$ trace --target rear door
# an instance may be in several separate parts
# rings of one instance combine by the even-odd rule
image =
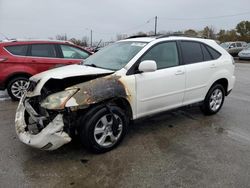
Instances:
[[[29,50],[28,54],[27,59],[30,65],[34,69],[38,72],[40,72],[63,65],[65,63],[63,62],[62,62],[55,44],[45,44],[41,43],[43,44],[30,44],[29,46]]]
[[[13,74],[16,73],[17,69],[20,73],[21,71],[25,72],[25,66],[27,62],[26,54],[27,54],[28,45],[24,45],[22,44],[20,45],[16,44],[14,45],[5,45],[1,48],[0,53],[0,87],[3,86],[6,79]]]
[[[237,53],[239,53],[242,49],[243,51],[243,47],[244,48],[242,43],[241,42],[237,42],[236,45],[237,49]]]
[[[184,96],[183,103],[184,105],[189,104],[196,102],[202,101],[204,98],[206,94],[209,81],[213,74],[215,74],[217,69],[218,69],[217,64],[218,63],[216,59],[220,57],[220,54],[216,51],[207,45],[199,42],[193,41],[181,41],[181,44],[182,58],[185,65],[186,75],[186,88]]]

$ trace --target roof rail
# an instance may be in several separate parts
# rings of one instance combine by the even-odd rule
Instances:
[[[126,38],[127,39],[137,38],[144,37],[150,37],[146,34],[143,34],[139,35],[133,35]]]
[[[165,34],[149,35],[145,34],[139,35],[133,35],[125,39],[139,38],[142,37],[155,37],[157,39],[168,37],[185,37],[200,38],[204,38],[204,39],[207,37],[198,36],[188,35],[180,33],[174,33],[170,34]]]
[[[206,38],[204,37],[198,36],[188,35],[180,33],[175,33],[171,34],[167,34],[158,36],[156,39],[168,37],[185,37],[200,38]]]
[[[48,41],[53,42],[57,42],[68,43],[73,44],[71,41],[63,40],[47,39],[11,39],[7,40],[3,40],[1,41],[8,42],[33,42],[31,41],[38,42],[44,42]]]

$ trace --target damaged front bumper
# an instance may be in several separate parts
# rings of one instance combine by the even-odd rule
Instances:
[[[25,107],[25,97],[23,97],[20,101],[19,105],[17,109],[15,120],[15,124],[16,132],[20,140],[24,143],[32,147],[33,147],[45,150],[54,150],[71,141],[71,137],[65,132],[63,130],[64,127],[63,116],[62,114],[58,114],[50,123],[37,134],[32,134],[28,129],[28,125],[26,124],[25,117],[25,111],[26,111],[34,118],[38,118],[36,112],[35,111],[31,106]]]

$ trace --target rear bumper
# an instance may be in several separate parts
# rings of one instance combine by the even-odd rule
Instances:
[[[71,139],[67,133],[63,131],[64,124],[63,121],[63,116],[62,114],[58,114],[48,125],[37,134],[31,134],[27,129],[27,125],[25,121],[25,115],[24,96],[20,101],[19,105],[17,109],[15,120],[15,124],[16,132],[21,142],[22,142],[32,147],[41,149],[46,150],[54,150],[71,141]]]

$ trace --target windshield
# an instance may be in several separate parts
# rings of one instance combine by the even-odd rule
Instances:
[[[91,56],[85,60],[84,65],[102,68],[112,70],[119,70],[122,68],[137,54],[147,43],[143,42],[135,42],[128,41],[124,42],[118,42],[104,48]]]
[[[226,48],[228,48],[230,44],[231,43],[223,43],[222,42],[221,47]]]

